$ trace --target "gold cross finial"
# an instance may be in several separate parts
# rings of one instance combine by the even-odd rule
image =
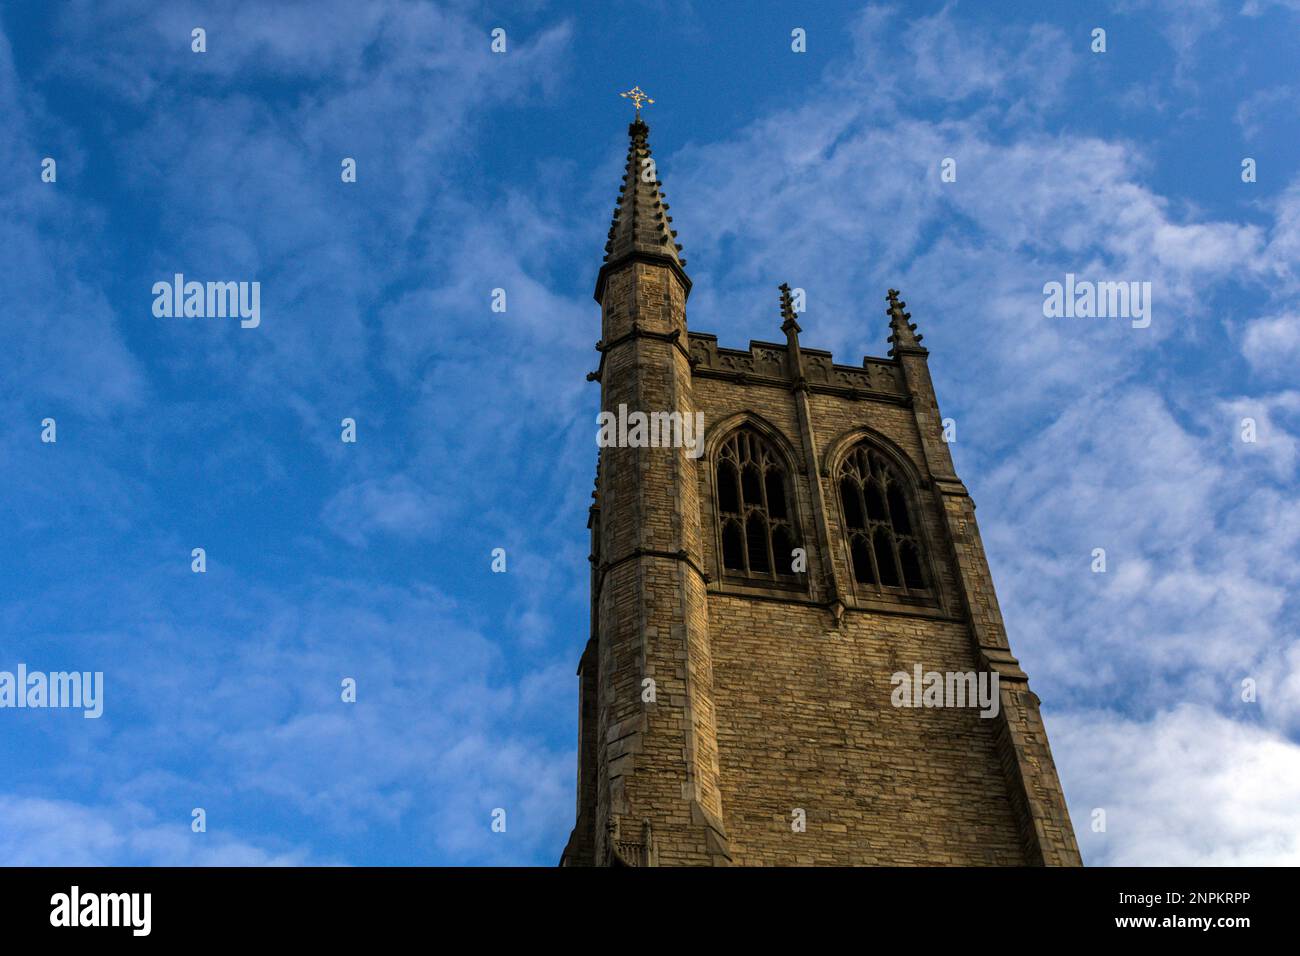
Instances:
[[[633,100],[636,110],[636,118],[639,120],[641,106],[643,101],[652,105],[655,101],[651,98],[638,86],[634,86],[631,90],[619,94],[620,96]]]

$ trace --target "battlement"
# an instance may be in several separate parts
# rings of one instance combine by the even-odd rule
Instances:
[[[787,359],[787,345],[751,340],[748,351],[718,347],[716,335],[708,333],[689,332],[689,353],[694,375],[788,389],[793,384]],[[800,347],[805,380],[811,390],[853,398],[875,398],[896,401],[908,395],[900,365],[895,360],[865,356],[861,367],[836,364],[829,351]]]

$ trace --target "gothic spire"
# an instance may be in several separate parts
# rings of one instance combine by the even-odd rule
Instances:
[[[605,255],[597,283],[595,298],[600,302],[607,275],[619,267],[635,260],[667,266],[678,275],[688,295],[692,284],[685,272],[686,260],[680,256],[682,246],[676,242],[676,231],[671,228],[672,223],[648,143],[648,127],[639,115],[629,126],[630,141],[625,170],[605,249]]]
[[[888,339],[891,348],[888,354],[893,358],[898,353],[905,350],[921,354],[929,354],[920,344],[924,336],[916,334],[916,324],[910,322],[911,314],[905,311],[906,303],[898,298],[900,292],[895,289],[889,289],[886,297],[889,303],[887,313],[890,318],[891,333]]]

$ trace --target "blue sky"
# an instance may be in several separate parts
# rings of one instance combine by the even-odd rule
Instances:
[[[1085,860],[1092,864],[1300,863],[1300,647],[1296,642],[1300,523],[1300,153],[1300,5],[1293,2],[838,4],[553,4],[16,2],[0,7],[0,379],[5,413],[0,420],[0,669],[103,670],[106,713],[0,710],[0,862],[52,864],[554,864],[572,825],[577,661],[587,632],[587,507],[594,469],[598,308],[590,298],[625,154],[629,106],[614,94],[637,83],[658,100],[645,114],[694,285],[688,323],[733,347],[778,335],[777,284],[807,289],[803,340],[847,363],[886,352],[883,290],[900,287],[927,343],[943,413],[958,422],[957,468],[973,492],[1012,644],[1038,691]],[[1042,286],[1067,274],[1153,283],[1153,324],[1043,318]],[[174,275],[261,282],[262,323],[153,317],[151,286]],[[1093,548],[1107,548],[1108,573],[1090,573]],[[358,182],[340,182],[341,158],[357,159]],[[340,442],[341,418],[357,419],[358,442]],[[340,702],[341,678],[357,679],[357,703]],[[40,443],[43,418],[57,419],[58,443]],[[942,158],[957,159],[957,182],[939,181]],[[505,55],[488,49],[494,27],[508,31]],[[207,833],[190,832],[192,808],[207,810]],[[507,549],[508,573],[490,573],[495,547]],[[507,313],[491,312],[491,289],[507,289]],[[193,547],[206,548],[207,573],[190,572]],[[193,27],[207,29],[207,53],[190,51]],[[1241,182],[1242,158],[1257,160],[1258,182]],[[807,30],[807,53],[790,51],[793,28]],[[1258,442],[1239,440],[1244,417],[1257,421]],[[57,159],[57,182],[40,181],[45,156]],[[490,832],[495,807],[507,809],[507,832]],[[1107,810],[1107,832],[1089,829],[1093,808]],[[1258,700],[1240,700],[1242,679],[1257,681]],[[1099,25],[1108,51],[1089,51]]]

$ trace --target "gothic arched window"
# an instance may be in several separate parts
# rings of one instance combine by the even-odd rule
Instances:
[[[740,428],[725,440],[718,454],[716,464],[717,506],[723,569],[725,573],[770,579],[795,578],[792,552],[797,545],[784,461],[769,442],[752,429]]]
[[[855,581],[862,584],[911,592],[926,592],[929,586],[924,572],[919,533],[909,501],[908,488],[898,470],[876,451],[867,445],[859,445],[842,461],[837,476],[844,521]]]

